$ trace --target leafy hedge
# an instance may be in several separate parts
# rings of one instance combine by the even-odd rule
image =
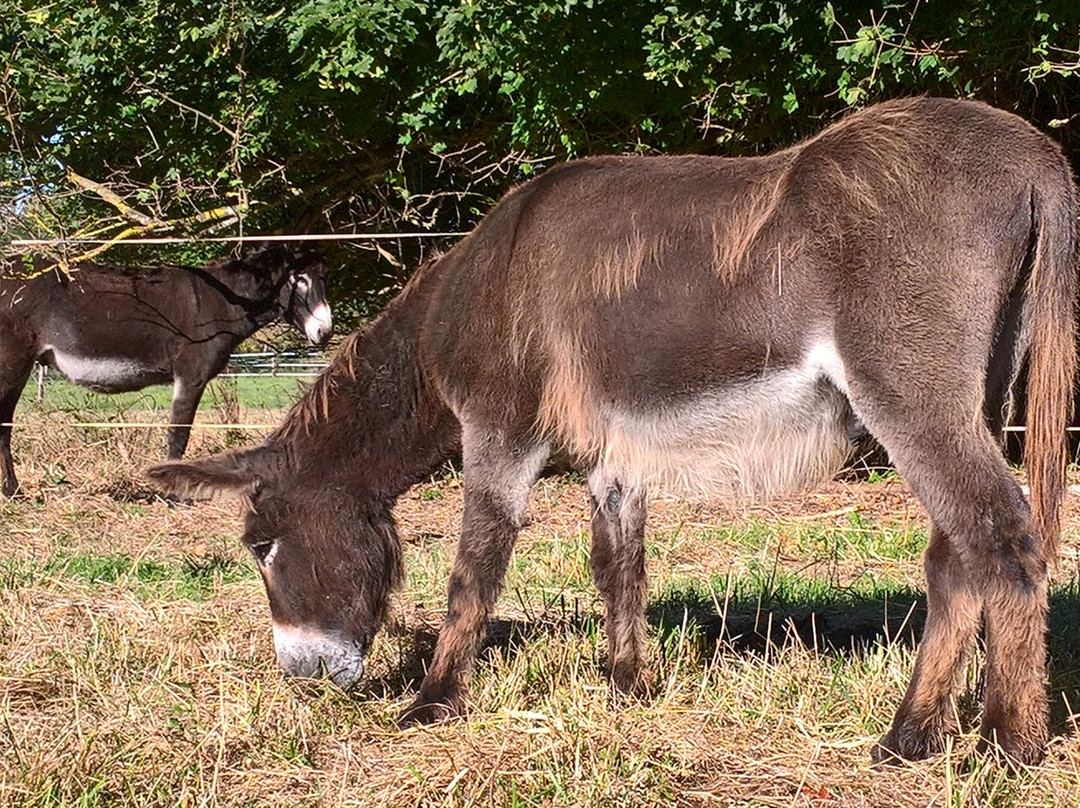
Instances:
[[[5,125],[0,127],[0,189],[8,234],[117,234],[124,228],[202,232],[242,219],[244,230],[468,229],[507,187],[559,159],[612,151],[747,154],[782,146],[816,130],[846,109],[901,94],[928,93],[976,97],[1018,112],[1059,137],[1075,162],[1079,154],[1080,3],[1075,0],[914,0],[885,4],[791,0],[536,0],[306,0],[239,0],[226,4],[154,0],[28,0],[0,15],[0,87]],[[351,266],[346,285],[362,303],[417,258],[417,242],[375,251],[345,247],[338,258]],[[102,196],[103,187],[116,194],[129,210]],[[191,247],[174,252],[193,259],[203,254]]]

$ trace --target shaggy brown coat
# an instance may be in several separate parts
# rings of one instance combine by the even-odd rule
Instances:
[[[563,447],[588,470],[593,509],[591,568],[606,605],[611,677],[619,690],[638,690],[646,679],[644,523],[648,491],[662,487],[715,496],[775,496],[828,477],[846,460],[852,437],[866,429],[880,441],[927,509],[934,524],[926,557],[929,616],[913,679],[875,758],[919,758],[941,750],[955,726],[953,702],[962,666],[985,618],[987,662],[983,739],[1021,762],[1040,759],[1047,733],[1045,625],[1048,562],[1054,558],[1064,486],[1065,434],[1075,363],[1076,195],[1070,170],[1054,142],[1013,115],[974,102],[914,98],[882,104],[850,116],[803,143],[765,158],[601,157],[559,166],[508,194],[458,247],[419,271],[378,321],[346,342],[333,364],[263,447],[210,460],[153,468],[150,476],[173,490],[240,490],[253,498],[244,538],[262,562],[281,664],[293,675],[327,671],[344,685],[355,681],[400,569],[400,551],[389,508],[406,487],[431,472],[461,443],[466,495],[462,537],[448,586],[449,608],[429,672],[403,722],[428,722],[461,711],[484,624],[499,593],[532,483],[553,446]],[[1023,357],[1029,360],[1028,464],[1033,512],[1001,457],[997,439]]]

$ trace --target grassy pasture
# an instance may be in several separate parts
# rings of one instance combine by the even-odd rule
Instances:
[[[657,500],[651,510],[648,536],[655,692],[649,700],[613,702],[601,671],[604,648],[600,603],[587,575],[588,509],[583,486],[571,476],[540,481],[473,686],[468,719],[402,733],[393,726],[432,650],[460,517],[460,481],[452,471],[404,496],[398,510],[409,578],[374,649],[369,676],[357,692],[281,679],[274,661],[264,594],[252,563],[236,542],[242,509],[230,501],[171,508],[146,491],[138,470],[162,456],[162,431],[70,427],[72,410],[37,411],[28,398],[17,414],[16,458],[26,497],[0,506],[0,806],[165,806],[549,806],[1077,806],[1080,802],[1080,538],[1080,509],[1070,500],[1066,545],[1054,592],[1051,639],[1055,736],[1045,766],[1014,778],[967,756],[975,739],[965,735],[941,758],[895,769],[871,770],[869,752],[903,693],[924,614],[919,556],[926,538],[923,515],[901,482],[887,475],[873,483],[836,483],[792,502],[738,510]],[[258,436],[259,432],[196,431],[191,453],[209,452]],[[166,420],[161,411],[135,412],[125,407],[81,413],[80,420]],[[232,408],[229,417],[253,424],[275,423],[281,413]],[[966,727],[977,720],[978,700],[968,696],[958,706]],[[967,673],[970,693],[980,688],[978,658]],[[220,420],[212,402],[199,420]]]
[[[157,385],[133,392],[109,395],[97,393],[70,383],[54,371],[45,380],[40,401],[38,401],[36,377],[29,382],[24,392],[20,410],[30,409],[42,413],[63,412],[77,419],[90,420],[87,416],[105,415],[117,418],[129,412],[168,410],[172,396],[172,385]],[[296,397],[297,391],[308,379],[285,376],[241,376],[237,377],[218,377],[209,384],[199,405],[199,412],[207,413],[222,407],[224,401],[234,398],[243,402],[248,408],[273,410],[286,408]]]

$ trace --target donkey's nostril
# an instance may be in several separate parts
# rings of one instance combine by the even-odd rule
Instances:
[[[329,677],[335,684],[343,690],[348,690],[358,684],[363,677],[365,670],[365,663],[362,657],[354,660],[351,666],[344,667],[332,668],[324,663],[325,667],[324,675]]]

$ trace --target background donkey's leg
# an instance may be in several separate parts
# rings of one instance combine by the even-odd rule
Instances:
[[[0,379],[4,385],[0,389],[0,476],[0,492],[7,497],[13,497],[18,489],[18,482],[16,477],[10,445],[14,412],[30,374],[32,364],[24,368],[19,368]]]
[[[644,531],[646,516],[646,493],[643,487],[625,489],[616,477],[598,469],[590,475],[589,484],[592,509],[592,544],[590,565],[595,582],[604,599],[609,650],[608,666],[612,683],[618,691],[631,693],[640,692],[648,687],[643,675],[647,654],[644,617],[646,586]]]
[[[186,380],[177,377],[174,382],[174,388],[170,418],[170,426],[167,432],[167,459],[174,460],[182,457],[188,444],[192,423],[207,382]]]
[[[946,736],[958,732],[955,697],[980,624],[983,601],[979,588],[969,577],[967,570],[942,529],[934,524],[924,561],[927,582],[928,615],[917,662],[904,698],[894,718],[891,729],[874,750],[874,761],[880,763],[898,759],[919,759],[944,751]]]
[[[448,585],[448,611],[439,635],[432,663],[415,701],[400,717],[401,725],[433,722],[460,713],[488,617],[501,591],[514,542],[523,523],[529,491],[548,456],[549,446],[522,439],[517,442],[500,430],[466,423],[461,426],[464,470],[464,508],[462,534]]]

